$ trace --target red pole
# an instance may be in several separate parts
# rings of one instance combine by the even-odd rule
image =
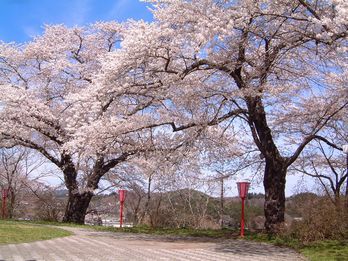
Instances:
[[[244,230],[245,224],[244,213],[245,199],[247,196],[248,191],[250,184],[250,182],[237,182],[237,184],[239,195],[242,200],[241,218],[241,230],[240,235],[243,239],[244,235]]]
[[[124,201],[120,201],[120,228],[122,228],[123,218],[123,207]]]
[[[242,198],[242,203],[241,218],[241,232],[240,236],[243,237],[244,237],[244,228],[245,224],[244,215],[244,200],[246,199]]]
[[[120,191],[119,189],[119,194],[120,210],[120,228],[122,228],[123,220],[123,211],[124,203],[126,196],[126,190],[121,189]]]

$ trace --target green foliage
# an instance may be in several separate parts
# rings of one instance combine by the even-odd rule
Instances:
[[[68,236],[72,234],[71,232],[62,229],[36,225],[34,224],[30,224],[22,222],[8,221],[0,221],[0,244],[19,243],[26,242],[30,242],[40,240],[45,240],[60,237]]]

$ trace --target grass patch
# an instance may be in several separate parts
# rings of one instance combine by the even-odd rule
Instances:
[[[146,226],[127,227],[121,228],[111,227],[93,226],[92,228],[96,230],[103,231],[119,232],[130,233],[141,233],[145,234],[164,235],[178,236],[187,237],[198,237],[221,238],[228,238],[235,237],[234,231],[229,229],[216,230],[210,229],[203,229],[181,228],[180,229],[174,228],[153,228]]]
[[[60,222],[44,221],[37,221],[33,220],[35,221],[15,221],[17,222],[26,224],[43,225],[57,226],[61,226],[64,227],[64,226],[68,227],[85,228],[92,228],[93,226],[81,224],[71,223]]]
[[[273,236],[269,236],[266,234],[258,233],[260,234],[248,234],[245,239],[269,243],[279,246],[289,247],[294,249],[305,256],[311,261],[344,261],[348,260],[348,240],[328,240],[320,241],[304,244],[298,240],[290,237]]]
[[[0,220],[0,244],[19,243],[36,241],[41,240],[45,240],[60,237],[68,236],[72,234],[71,232],[62,229],[43,226],[33,224],[29,224],[21,222],[11,221],[6,221]]]
[[[261,242],[270,243],[277,246],[289,247],[294,249],[297,250],[301,249],[302,245],[300,241],[296,239],[291,237],[279,236],[272,236],[265,233],[253,233],[247,232],[245,238],[245,239],[250,240]]]
[[[348,260],[348,240],[344,240],[346,241],[323,241],[317,242],[304,246],[300,249],[300,252],[307,257],[312,261],[344,261]]]

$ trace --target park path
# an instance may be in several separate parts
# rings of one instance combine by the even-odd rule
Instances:
[[[120,233],[102,232],[86,229],[66,227],[61,228],[71,231],[75,234],[67,237],[29,243],[0,245],[0,260],[13,261],[38,261],[45,260],[49,261],[53,260],[70,261],[106,261],[155,260],[177,260],[188,261],[192,260],[201,261],[251,261],[255,260],[266,261],[294,261],[305,260],[302,256],[290,249],[286,248],[282,248],[267,244],[240,240],[216,240],[172,237],[141,234]]]

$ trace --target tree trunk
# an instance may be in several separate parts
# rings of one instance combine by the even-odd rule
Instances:
[[[66,154],[62,155],[61,164],[64,175],[65,184],[69,191],[69,195],[68,200],[63,219],[63,222],[68,222],[80,224],[84,224],[85,218],[86,213],[93,195],[93,191],[98,188],[98,185],[101,178],[111,168],[119,162],[115,161],[114,165],[104,166],[104,158],[101,156],[98,158],[93,167],[93,172],[87,178],[87,182],[86,187],[83,192],[79,192],[79,188],[77,178],[77,172],[71,156]]]
[[[92,192],[77,193],[69,192],[69,196],[65,212],[63,219],[63,222],[75,223],[80,224],[84,224],[85,218],[86,213],[93,194]]]
[[[264,211],[266,219],[265,224],[266,230],[270,233],[275,233],[279,230],[279,225],[285,221],[284,217],[285,209],[285,193],[286,173],[287,169],[285,164],[282,162],[276,162],[278,161],[268,159],[266,162],[264,180],[265,196]]]
[[[10,191],[9,195],[10,195],[9,199],[8,216],[11,220],[13,218],[15,206],[16,200],[16,195],[13,189],[13,187]]]
[[[87,190],[81,193],[79,190],[77,179],[77,172],[75,168],[74,164],[70,155],[64,154],[66,155],[62,155],[62,162],[64,177],[65,184],[69,192],[68,197],[68,201],[66,206],[65,213],[63,218],[63,222],[75,223],[80,224],[84,224],[85,216],[90,202],[93,195],[93,190]]]
[[[139,212],[141,202],[142,198],[140,194],[138,196],[136,205],[133,211],[133,225],[136,226],[138,224],[139,220],[138,212]]]
[[[148,179],[147,195],[147,199],[145,204],[143,213],[140,220],[141,223],[144,223],[147,218],[149,218],[150,214],[149,215],[150,210],[151,194],[151,186],[152,178],[150,175]]]
[[[250,126],[254,141],[260,150],[264,158],[266,163],[264,177],[265,199],[264,211],[266,220],[265,227],[268,233],[273,233],[277,232],[279,225],[284,222],[285,206],[285,187],[287,166],[287,162],[286,158],[282,157],[279,152],[276,144],[274,141],[271,130],[268,125],[266,117],[266,113],[262,102],[261,97],[249,97],[245,100],[247,101],[249,116],[249,126]]]

